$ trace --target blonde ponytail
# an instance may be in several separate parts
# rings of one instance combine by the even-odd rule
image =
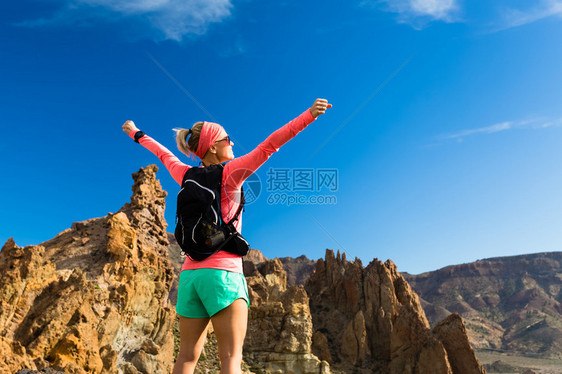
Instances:
[[[203,124],[203,122],[196,122],[191,129],[187,129],[177,128],[173,129],[176,133],[176,140],[178,148],[181,152],[195,159],[195,152],[197,149],[199,144],[199,140]]]

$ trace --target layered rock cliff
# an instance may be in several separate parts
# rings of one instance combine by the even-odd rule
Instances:
[[[490,348],[514,352],[552,357],[562,357],[562,252],[552,252],[486,259],[467,264],[449,266],[435,271],[417,275],[404,275],[422,299],[422,304],[432,325],[453,311],[459,313],[466,322],[471,340],[477,348]]]
[[[51,367],[69,373],[170,373],[173,360],[173,338],[171,329],[175,312],[167,300],[174,273],[166,254],[168,244],[164,214],[166,194],[155,177],[157,167],[152,165],[133,174],[134,183],[132,199],[115,214],[76,223],[50,240],[35,246],[19,247],[10,239],[0,251],[0,329],[0,373],[14,373],[20,369],[40,369]]]
[[[458,314],[451,315],[431,330],[417,296],[390,260],[384,263],[375,259],[364,269],[359,259],[350,262],[344,257],[327,250],[325,260],[319,259],[316,269],[307,281],[306,290],[310,298],[310,306],[315,332],[313,336],[313,353],[331,363],[334,367],[347,372],[371,372],[395,374],[412,373],[438,373],[472,374],[485,372],[476,358],[470,345],[464,324]]]

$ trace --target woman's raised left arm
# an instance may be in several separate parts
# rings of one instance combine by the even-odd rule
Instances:
[[[316,99],[313,105],[299,116],[272,133],[267,139],[246,155],[234,159],[226,164],[223,176],[223,183],[232,188],[237,188],[241,186],[246,179],[262,165],[274,152],[278,151],[280,147],[289,141],[316,119],[320,115],[325,113],[326,109],[332,106],[326,99]]]

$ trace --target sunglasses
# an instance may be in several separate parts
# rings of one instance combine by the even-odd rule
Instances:
[[[215,143],[218,143],[223,141],[227,141],[228,144],[232,143],[231,142],[231,140],[229,136],[226,136],[225,138],[215,141]]]

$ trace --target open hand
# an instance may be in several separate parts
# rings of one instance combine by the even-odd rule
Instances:
[[[125,122],[122,127],[124,132],[127,134],[129,134],[133,131],[137,132],[139,130],[135,125],[133,121],[128,120],[128,121]]]
[[[314,103],[310,109],[310,111],[313,117],[316,118],[320,115],[325,113],[327,108],[331,108],[333,104],[329,104],[327,100],[318,98],[319,99],[316,99]]]

